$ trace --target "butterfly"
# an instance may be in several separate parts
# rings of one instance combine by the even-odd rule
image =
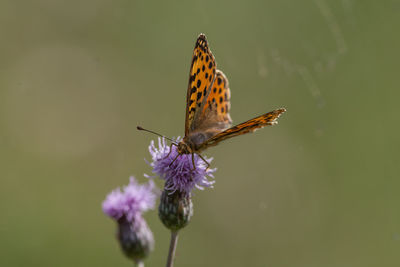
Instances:
[[[281,114],[285,112],[286,108],[281,108],[256,117],[232,127],[232,121],[229,113],[230,109],[230,91],[228,81],[223,72],[217,68],[215,59],[210,49],[205,34],[200,34],[197,39],[193,53],[189,76],[189,82],[187,92],[187,98],[185,124],[185,137],[178,143],[172,142],[171,149],[173,145],[177,146],[178,156],[170,163],[172,164],[179,155],[186,154],[192,154],[193,167],[195,168],[194,159],[194,153],[198,154],[201,159],[207,164],[208,169],[209,163],[202,157],[200,153],[207,148],[216,145],[222,141],[232,137],[252,132],[265,126],[277,124],[277,120]],[[138,130],[143,130],[158,134],[138,126]]]

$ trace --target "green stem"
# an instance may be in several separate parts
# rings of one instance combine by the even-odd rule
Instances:
[[[169,267],[173,267],[173,262],[175,257],[175,253],[178,239],[178,231],[171,231],[171,237],[169,250],[167,262],[166,266]]]

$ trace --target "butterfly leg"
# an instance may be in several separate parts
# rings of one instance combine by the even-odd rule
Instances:
[[[169,165],[170,168],[171,166],[175,161],[181,154],[178,154],[174,159]]]
[[[193,169],[191,171],[197,170],[196,169],[194,157],[194,153],[191,153],[192,159]]]
[[[164,159],[168,157],[169,157],[170,153],[171,155],[172,150],[172,146],[175,146],[173,145],[178,146],[177,144],[173,143],[171,143],[170,148],[170,150],[166,157]]]
[[[210,165],[209,162],[208,162],[203,158],[204,157],[199,154],[196,154],[206,163],[207,167],[206,170],[209,169]]]

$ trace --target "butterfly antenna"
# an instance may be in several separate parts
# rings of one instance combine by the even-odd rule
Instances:
[[[170,141],[175,144],[177,143],[173,140],[160,134],[150,130],[142,128],[141,126],[137,126],[137,130],[145,131],[156,135],[164,138]]]

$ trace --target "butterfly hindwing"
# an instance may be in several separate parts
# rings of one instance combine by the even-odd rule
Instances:
[[[216,145],[220,142],[224,140],[229,138],[247,133],[252,132],[260,128],[262,128],[268,125],[272,125],[277,124],[277,120],[282,113],[286,111],[284,108],[281,108],[254,118],[225,130],[215,135],[207,140],[198,147],[199,150],[202,150],[208,147]]]
[[[194,119],[193,124],[193,132],[207,132],[207,137],[209,138],[226,129],[230,127],[232,121],[229,114],[230,106],[230,93],[228,81],[224,74],[219,70],[217,69],[214,82],[206,98],[204,98],[201,107],[201,113],[197,113]]]
[[[190,70],[189,83],[187,93],[186,119],[185,122],[185,136],[187,136],[190,132],[194,130],[194,123],[196,118],[198,118],[201,111],[204,100],[208,94],[215,77],[216,67],[215,59],[209,48],[207,40],[204,34],[200,34],[198,38],[193,52],[193,56]]]
[[[221,70],[217,70],[216,73],[214,82],[206,101],[202,111],[202,117],[213,122],[220,123],[224,124],[225,128],[229,127],[232,121],[229,114],[230,108],[230,92],[228,80]]]

